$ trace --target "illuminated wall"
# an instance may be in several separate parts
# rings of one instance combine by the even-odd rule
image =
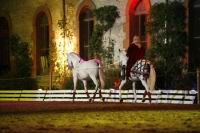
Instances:
[[[104,45],[108,44],[110,38],[115,41],[115,60],[117,60],[117,52],[119,48],[123,48],[126,44],[125,40],[127,37],[124,28],[127,22],[126,17],[127,17],[126,10],[130,8],[130,4],[137,0],[75,0],[36,0],[32,1],[28,0],[23,0],[23,2],[16,0],[1,0],[0,10],[7,12],[10,16],[12,23],[12,32],[18,34],[24,41],[29,42],[32,53],[33,62],[33,75],[36,75],[36,50],[35,46],[36,44],[35,17],[40,10],[48,13],[48,19],[51,27],[49,32],[50,36],[50,43],[54,43],[55,51],[53,57],[55,57],[55,63],[54,70],[62,76],[66,75],[67,72],[66,67],[67,63],[66,62],[66,53],[73,51],[79,53],[79,25],[78,18],[81,8],[87,6],[92,9],[107,5],[114,5],[118,7],[120,15],[120,18],[117,19],[112,29],[106,33],[103,38]],[[66,24],[65,31],[63,28],[59,28],[58,23],[65,16],[66,20]],[[65,33],[65,37],[61,36]]]
[[[37,13],[37,11],[43,7],[45,7],[45,12],[47,9],[49,13],[48,17],[51,22],[50,36],[51,42],[55,44],[56,52],[54,50],[55,64],[58,64],[54,66],[56,72],[63,76],[67,73],[66,66],[66,53],[73,51],[78,53],[80,52],[79,47],[79,17],[80,11],[83,7],[87,6],[91,9],[93,9],[108,5],[114,5],[118,8],[119,12],[119,17],[114,25],[109,31],[104,34],[103,39],[103,45],[107,46],[110,38],[114,40],[115,44],[114,48],[115,54],[114,60],[117,61],[118,59],[118,49],[127,48],[129,44],[130,36],[129,34],[131,29],[130,28],[129,14],[135,7],[139,0],[63,0],[25,0],[21,1],[17,0],[1,0],[0,8],[0,12],[5,12],[9,14],[12,25],[12,30],[11,28],[12,33],[18,34],[24,41],[29,42],[33,60],[34,62],[35,58],[35,33],[34,28],[35,16]],[[165,0],[144,0],[146,8],[149,10],[150,6],[156,2],[161,2]],[[66,20],[66,24],[65,31],[63,28],[59,28],[58,23],[65,16]],[[33,63],[33,75],[35,75],[36,67]],[[63,32],[65,35],[65,37],[62,36]]]

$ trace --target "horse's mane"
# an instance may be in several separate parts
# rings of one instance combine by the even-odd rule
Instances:
[[[76,58],[80,58],[78,59],[83,60],[80,56],[80,55],[74,52],[70,52],[70,55]]]
[[[68,55],[73,56],[80,56],[78,54],[74,52],[70,52],[69,54],[68,52]]]

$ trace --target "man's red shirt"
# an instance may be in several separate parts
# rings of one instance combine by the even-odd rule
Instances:
[[[143,59],[145,54],[145,49],[142,47],[140,48],[135,45],[136,44],[131,44],[128,49],[127,52],[128,61],[127,64],[129,66],[135,64],[136,61],[140,59]]]

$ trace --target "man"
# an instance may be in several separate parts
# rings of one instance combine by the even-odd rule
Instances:
[[[126,77],[128,80],[130,76],[130,72],[132,67],[136,62],[137,60],[142,59],[144,58],[145,52],[145,48],[142,46],[141,41],[139,36],[134,36],[133,39],[132,43],[130,44],[128,49],[127,52],[128,61],[127,62],[126,73]]]

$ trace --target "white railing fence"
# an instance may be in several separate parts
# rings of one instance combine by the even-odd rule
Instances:
[[[73,101],[73,91],[71,90],[0,90],[0,102],[3,101]],[[180,104],[195,104],[197,100],[197,91],[193,90],[154,90],[151,97],[152,99],[152,103],[161,103]],[[119,97],[119,91],[117,90],[111,89],[109,90],[102,90],[102,95],[105,99],[105,102],[120,102]],[[131,90],[122,90],[122,94],[123,102],[130,103],[134,103],[134,98],[133,91]],[[84,90],[77,90],[75,97],[75,101],[89,101],[86,94]],[[144,90],[138,90],[136,91],[137,95],[137,103],[142,103],[143,93],[144,95]],[[96,97],[95,102],[102,102],[98,94],[97,93]],[[89,95],[93,98],[94,91],[95,90],[88,90]],[[146,96],[146,101],[143,103],[149,103],[148,96]]]

